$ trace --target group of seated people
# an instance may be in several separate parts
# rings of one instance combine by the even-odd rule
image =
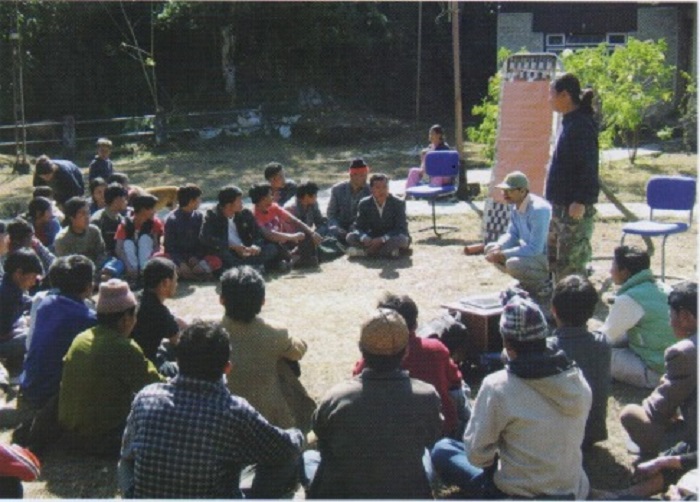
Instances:
[[[220,189],[216,207],[200,213],[201,189],[187,184],[177,191],[179,206],[161,222],[155,215],[156,198],[115,181],[105,184],[103,206],[90,216],[90,202],[75,194],[34,204],[33,224],[63,217],[66,225],[45,245],[31,223],[21,218],[0,227],[0,254],[4,268],[0,290],[0,356],[12,368],[21,368],[19,406],[27,417],[15,433],[15,441],[40,455],[53,443],[83,453],[119,457],[119,487],[124,497],[171,498],[284,497],[303,485],[309,498],[432,498],[436,479],[472,498],[567,498],[645,496],[659,493],[697,463],[697,284],[685,281],[669,288],[653,279],[648,253],[624,245],[615,249],[610,276],[619,288],[601,331],[591,332],[587,326],[600,299],[590,280],[578,274],[558,279],[543,310],[543,277],[513,274],[523,287],[504,290],[499,328],[504,367],[483,379],[472,408],[470,391],[447,347],[439,340],[417,336],[418,306],[408,295],[386,294],[360,325],[359,358],[346,381],[335,386],[316,404],[298,379],[307,344],[284,327],[260,316],[266,299],[264,273],[269,267],[316,266],[324,239],[333,238],[352,256],[398,256],[410,247],[404,202],[388,193],[388,178],[374,174],[367,184],[368,166],[356,158],[349,167],[349,180],[332,187],[327,219],[319,213],[315,184],[291,185],[279,164],[268,165],[263,182],[249,191],[254,210],[243,208],[243,191],[232,185]],[[621,413],[622,424],[639,450],[636,483],[621,492],[593,493],[583,468],[583,452],[608,437],[606,422],[611,379],[654,390],[640,405],[630,404]],[[507,273],[534,269],[517,262],[522,234],[531,220],[545,226],[547,208],[527,192],[527,178],[516,173],[502,184],[515,208],[523,202],[538,215],[514,215],[506,235],[487,249],[486,259]],[[179,278],[218,277],[224,316],[217,322],[179,319],[164,303],[176,294]],[[57,194],[74,184],[69,167],[48,160],[50,172],[36,168]],[[683,442],[659,454],[667,429],[683,423]],[[102,139],[91,174],[110,175],[111,163],[100,156],[108,146]],[[252,487],[240,487],[242,470],[255,465]],[[313,431],[316,450],[306,447],[306,434]],[[541,249],[525,249],[524,257],[539,256]],[[129,282],[144,288],[138,296]]]
[[[177,264],[181,279],[190,280],[206,280],[216,278],[233,266],[247,264],[264,271],[318,266],[320,260],[336,257],[347,251],[350,256],[371,256],[396,257],[408,251],[410,242],[404,201],[389,193],[389,177],[380,173],[369,175],[369,166],[361,159],[353,160],[349,168],[349,179],[332,187],[327,213],[323,216],[317,201],[318,185],[309,181],[298,185],[285,177],[283,166],[276,162],[269,163],[264,170],[265,182],[255,184],[248,192],[253,207],[249,209],[243,205],[244,192],[232,184],[219,189],[216,207],[200,212],[202,190],[192,183],[181,187],[157,187],[144,189],[131,185],[126,174],[115,172],[110,158],[111,142],[103,137],[97,143],[98,153],[89,168],[90,198],[85,197],[81,170],[71,161],[51,159],[44,154],[37,160],[33,194],[25,217],[16,219],[32,229],[31,244],[47,269],[54,256],[81,254],[91,259],[96,267],[96,279],[124,278],[133,286],[137,286],[145,264],[152,256],[167,256]],[[161,220],[155,212],[163,203],[157,195],[165,193],[172,198],[176,189],[177,207]],[[10,247],[25,246],[10,235]]]

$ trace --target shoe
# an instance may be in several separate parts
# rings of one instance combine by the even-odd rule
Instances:
[[[399,256],[399,249],[394,249],[389,253],[389,257],[394,258],[398,258]]]
[[[466,246],[465,246],[463,250],[464,254],[469,256],[472,255],[476,255],[483,254],[485,245],[482,243],[476,243],[478,244],[474,244]]]
[[[413,254],[413,249],[409,247],[410,248],[401,248],[397,251],[399,251],[399,255],[404,256],[412,256]]]
[[[282,273],[286,273],[290,271],[292,267],[291,262],[290,260],[280,260],[277,266],[278,271]]]
[[[349,257],[366,257],[367,255],[366,251],[363,249],[357,247],[351,246],[346,249],[346,255]]]

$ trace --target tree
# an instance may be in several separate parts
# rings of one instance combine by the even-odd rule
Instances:
[[[486,145],[484,152],[485,157],[492,162],[495,158],[495,147],[497,130],[499,106],[500,90],[502,78],[500,70],[489,78],[487,95],[483,100],[472,108],[472,115],[476,117],[483,117],[482,122],[477,126],[467,127],[467,137],[474,142]],[[498,52],[497,61],[499,68],[503,63],[512,53],[506,48],[500,48]]]
[[[626,46],[616,47],[611,53],[605,44],[575,52],[567,51],[562,55],[566,70],[576,75],[581,82],[591,86],[600,98],[602,122],[600,139],[602,147],[611,147],[617,138],[628,148],[630,163],[635,163],[641,130],[653,113],[661,111],[663,104],[671,102],[673,95],[672,83],[675,67],[667,64],[665,56],[667,45],[663,39],[658,41],[649,40],[643,41],[630,37]]]

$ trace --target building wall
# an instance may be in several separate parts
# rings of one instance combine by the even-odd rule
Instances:
[[[497,28],[497,49],[504,47],[513,52],[517,52],[522,48],[526,49],[530,52],[542,52],[544,40],[542,33],[538,33],[532,32],[533,17],[533,13],[501,13],[498,15]]]
[[[668,46],[667,56],[667,61],[671,64],[676,65],[678,60],[679,40],[679,15],[677,7],[640,7],[638,10],[638,31],[628,34],[642,41],[649,40],[656,40],[665,39]]]
[[[641,40],[664,38],[668,46],[667,59],[668,63],[692,74],[697,73],[697,8],[694,4],[690,6],[670,6],[658,5],[650,6],[640,5],[637,9],[637,30],[625,33]],[[497,23],[497,48],[505,47],[514,53],[523,48],[531,52],[541,52],[545,50],[545,33],[533,32],[533,12],[524,12],[528,9],[527,4],[524,6],[520,12],[499,12]],[[685,81],[676,73],[674,85],[677,100],[683,94]]]

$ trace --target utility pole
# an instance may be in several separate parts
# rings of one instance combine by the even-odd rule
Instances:
[[[469,200],[470,196],[467,185],[466,168],[463,156],[464,149],[463,136],[462,107],[461,77],[460,64],[460,38],[459,15],[459,2],[454,0],[451,4],[452,39],[453,53],[454,87],[455,117],[455,147],[459,154],[460,160],[460,167],[458,185],[457,197],[462,200]]]
[[[415,116],[416,125],[418,125],[420,116],[420,86],[421,74],[422,52],[422,1],[418,1],[418,19],[417,42],[417,64],[416,87]]]
[[[13,87],[13,109],[15,124],[15,140],[16,156],[13,173],[18,174],[28,174],[31,170],[26,158],[26,126],[24,102],[23,77],[23,62],[21,42],[19,14],[17,3],[15,13],[15,29],[10,33],[9,37],[12,44],[13,66],[12,64]]]

